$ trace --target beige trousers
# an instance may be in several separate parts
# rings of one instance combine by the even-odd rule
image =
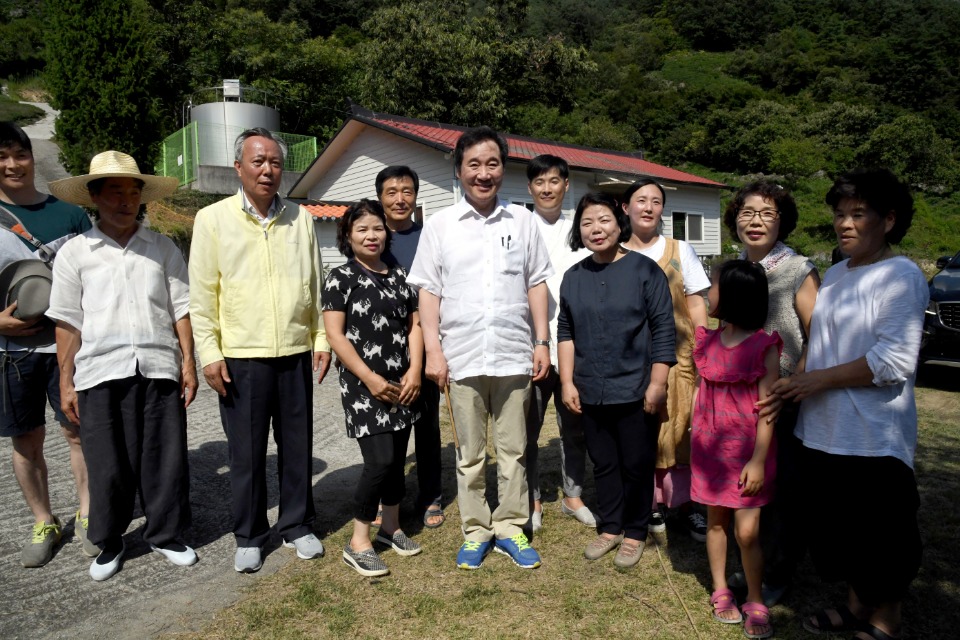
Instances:
[[[528,374],[504,377],[478,376],[450,382],[450,397],[460,448],[457,465],[458,500],[464,536],[469,541],[485,542],[492,538],[505,539],[520,533],[529,519],[529,501],[525,459],[526,437],[525,419],[530,397],[531,378]],[[486,468],[487,424],[490,416],[497,460],[499,505],[492,514],[486,499]]]

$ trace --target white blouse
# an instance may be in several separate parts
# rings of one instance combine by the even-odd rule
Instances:
[[[896,457],[912,468],[917,438],[917,417],[914,388],[924,314],[929,298],[928,286],[920,269],[906,257],[894,257],[877,263],[850,269],[846,260],[826,271],[813,312],[805,371],[826,369],[865,357],[874,377],[872,386],[834,388],[802,400],[796,434],[807,447],[838,455],[879,457],[888,456]]]

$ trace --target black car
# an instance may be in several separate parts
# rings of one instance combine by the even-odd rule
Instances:
[[[943,256],[937,260],[936,265],[939,270],[930,281],[930,303],[926,311],[923,336],[920,355],[921,362],[943,362],[960,363],[960,252],[953,256]]]

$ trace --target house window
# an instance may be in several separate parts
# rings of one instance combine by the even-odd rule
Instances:
[[[703,242],[703,215],[698,213],[673,212],[673,230],[672,237],[676,239],[684,240],[688,242]]]
[[[517,201],[515,200],[510,203],[524,207],[531,212],[535,210],[535,206],[533,202]]]

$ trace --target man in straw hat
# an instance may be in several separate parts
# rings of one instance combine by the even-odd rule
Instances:
[[[233,529],[237,544],[234,567],[240,573],[256,572],[262,565],[262,548],[269,538],[266,485],[266,450],[271,420],[278,452],[279,512],[276,528],[287,547],[294,548],[299,559],[310,559],[323,555],[323,547],[312,531],[315,513],[312,489],[313,394],[311,369],[322,381],[331,361],[322,323],[320,291],[323,277],[312,217],[297,205],[278,198],[286,145],[263,128],[244,131],[235,141],[235,165],[241,184],[237,194],[203,209],[196,215],[190,259],[191,309],[199,357],[206,382],[219,394],[221,415],[230,453]]]
[[[47,465],[44,457],[45,423],[45,404],[48,399],[67,442],[79,501],[74,527],[85,554],[96,555],[99,551],[86,537],[89,504],[86,467],[77,429],[60,410],[59,379],[52,325],[45,323],[41,312],[27,320],[10,295],[23,271],[38,267],[49,272],[36,258],[28,244],[8,230],[0,229],[0,264],[7,286],[0,287],[3,300],[0,304],[0,337],[3,398],[0,402],[0,436],[11,437],[13,448],[13,471],[36,522],[20,556],[24,567],[41,567],[49,561],[62,534],[62,523],[52,512],[47,481]],[[31,140],[20,127],[3,121],[0,125],[0,203],[20,219],[37,239],[51,247],[91,227],[89,219],[80,208],[38,191],[34,183],[35,171]]]
[[[62,409],[70,420],[80,425],[84,455],[97,463],[89,468],[91,503],[88,538],[102,549],[89,570],[93,580],[106,580],[118,571],[125,551],[123,536],[131,522],[137,492],[146,518],[142,536],[149,546],[176,565],[187,566],[198,561],[195,552],[180,539],[190,522],[190,513],[185,410],[196,394],[197,380],[190,321],[187,269],[180,250],[168,239],[140,225],[140,204],[167,196],[178,187],[177,179],[141,174],[135,160],[127,154],[109,150],[92,158],[89,174],[50,183],[50,190],[62,200],[96,208],[97,226],[63,245],[54,264],[54,281],[48,316],[56,321]]]

